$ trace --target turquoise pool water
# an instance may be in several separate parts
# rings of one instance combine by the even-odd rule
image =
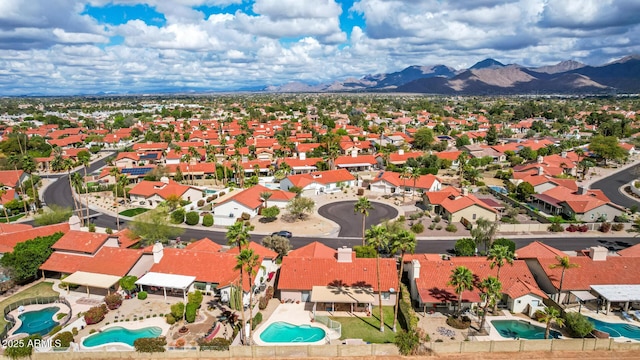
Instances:
[[[588,320],[592,322],[597,330],[609,333],[610,337],[624,337],[636,340],[640,340],[640,327],[629,323],[610,323],[591,318],[589,316]]]
[[[59,323],[53,319],[54,314],[58,312],[61,308],[57,307],[48,307],[43,309],[35,311],[30,311],[19,315],[18,318],[22,321],[21,326],[13,333],[26,333],[30,335],[36,334],[45,335],[49,333]]]
[[[155,326],[135,330],[131,330],[121,327],[112,327],[101,332],[93,334],[83,340],[82,345],[86,347],[94,347],[112,343],[123,343],[133,347],[134,341],[140,338],[155,338],[161,335],[162,331],[160,327]]]
[[[319,341],[325,338],[326,333],[323,329],[316,327],[312,327],[308,325],[302,325],[298,326],[283,322],[274,322],[267,327],[260,335],[261,340],[268,343],[306,343]]]
[[[533,325],[527,322],[518,320],[492,320],[491,322],[501,336],[505,338],[522,339],[544,339],[545,328]],[[559,338],[561,335],[558,331],[550,330],[550,338]]]

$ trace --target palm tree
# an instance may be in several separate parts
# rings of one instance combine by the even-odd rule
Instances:
[[[127,204],[127,203],[128,197],[127,199],[126,185],[128,185],[129,181],[129,180],[125,174],[120,174],[117,180],[117,185],[122,188],[122,194],[125,205]]]
[[[26,216],[28,212],[27,206],[26,193],[24,190],[22,183],[18,180],[18,184],[20,191],[20,193],[24,207],[24,212]],[[9,163],[13,165],[15,171],[19,170],[18,169],[18,164],[21,162],[21,158],[17,155],[10,155],[7,159]]]
[[[491,245],[496,234],[498,229],[498,223],[482,218],[476,219],[476,227],[471,230],[470,232],[477,246],[484,243],[485,247],[485,254]]]
[[[115,186],[114,191],[114,200],[116,207],[116,216],[117,230],[120,231],[119,212],[118,194],[119,178],[120,173],[121,175],[120,169],[116,167],[112,167],[109,172],[110,175],[114,177],[114,182]]]
[[[234,168],[234,174],[237,180],[239,180],[239,186],[244,189],[244,184],[245,170],[243,166],[242,165],[240,156],[236,156],[233,164]]]
[[[0,183],[0,200],[7,192],[8,191],[4,188],[4,184]],[[11,223],[5,206],[3,204],[3,209],[7,224]]]
[[[63,169],[63,164],[64,158],[63,160],[62,153],[63,151],[61,147],[57,146],[56,146],[52,148],[53,158],[50,165],[51,166],[51,170],[56,171],[64,170]]]
[[[377,225],[372,227],[366,231],[366,243],[376,249],[376,271],[378,294],[379,307],[380,329],[381,332],[384,332],[384,321],[382,303],[382,294],[380,274],[380,262],[379,249],[386,248],[388,244],[389,238],[389,233],[386,227],[381,225]]]
[[[491,276],[490,275],[480,283],[481,298],[484,302],[482,319],[480,325],[480,330],[482,330],[486,321],[487,311],[488,307],[491,305],[495,306],[497,304],[497,300],[502,294],[502,285],[498,278]]]
[[[191,158],[196,160],[196,164],[197,163],[200,161],[201,157],[200,153],[198,151],[195,147],[191,146],[188,148],[188,152],[191,156]],[[193,173],[191,177],[192,183],[192,185],[195,185],[195,181],[193,175]]]
[[[551,323],[556,323],[561,328],[564,324],[564,320],[561,316],[560,312],[557,308],[553,307],[546,307],[542,312],[543,316],[538,320],[541,322],[546,323],[545,334],[545,339],[549,339]]]
[[[404,229],[391,234],[391,252],[394,253],[400,252],[400,265],[398,269],[398,288],[396,292],[396,299],[394,311],[394,320],[392,329],[396,333],[396,328],[398,312],[401,283],[403,260],[404,255],[408,252],[413,254],[416,246],[416,239],[414,234]]]
[[[256,269],[260,264],[260,260],[259,255],[254,253],[253,249],[245,248],[236,256],[237,262],[234,270],[238,270],[243,269],[246,273],[248,277],[249,287],[249,309],[250,313],[249,320],[250,323],[248,340],[250,345],[252,339],[253,317],[253,280],[257,273]],[[242,312],[243,320],[243,333],[245,320],[244,317],[244,308]],[[241,284],[243,284],[242,273],[241,271]]]
[[[268,207],[268,200],[273,194],[271,192],[265,191],[260,193],[260,197],[264,200],[265,204],[265,208]]]
[[[214,146],[212,145],[207,145],[205,146],[206,154],[206,162],[213,162],[214,164],[214,175],[215,183],[216,187],[218,185],[217,164],[217,160],[215,156],[215,152],[216,150]]]
[[[457,309],[458,313],[461,311],[462,301],[462,295],[465,290],[471,290],[474,288],[473,281],[473,274],[470,269],[464,266],[458,266],[453,270],[448,283],[447,284],[454,287],[456,295],[458,293],[458,305]]]
[[[33,177],[33,173],[34,173],[36,169],[36,165],[32,157],[28,154],[22,157],[22,169],[30,176],[30,180],[32,192],[32,202],[33,200],[37,207],[37,200],[38,198],[36,190],[35,182]]]
[[[499,281],[501,267],[507,264],[513,265],[514,259],[514,254],[507,245],[499,245],[497,244],[490,249],[488,254],[487,259],[491,261],[490,268],[492,269],[497,266],[498,268],[496,277]]]
[[[412,197],[415,196],[416,192],[417,192],[416,185],[417,180],[419,180],[421,176],[420,172],[415,168],[413,168],[410,173],[410,177],[413,181],[413,188]]]
[[[74,167],[74,163],[71,159],[67,158],[68,159],[64,159],[63,164],[62,162],[63,169],[67,171],[67,175],[72,195],[73,203],[73,211],[77,211],[75,210],[81,211],[79,208],[81,207],[77,205],[77,202],[74,193],[74,185],[73,176],[71,175],[71,171]],[[80,219],[81,225],[84,226],[84,222],[83,218],[82,213],[79,213],[78,215]]]
[[[576,268],[580,265],[570,262],[569,256],[560,257],[562,256],[556,256],[557,263],[549,265],[549,269],[562,268],[561,279],[560,278],[558,297],[556,300],[559,301],[562,292],[565,273],[566,269]]]
[[[366,218],[369,214],[369,210],[374,208],[366,197],[360,197],[354,206],[354,213],[362,213],[362,241],[363,247],[365,244],[365,228]]]
[[[457,159],[460,174],[460,186],[462,189],[463,184],[465,169],[466,165],[467,167],[467,162],[468,156],[466,152],[461,152]]]
[[[226,234],[227,245],[232,246],[237,246],[239,251],[242,251],[242,248],[248,245],[251,237],[249,231],[253,229],[244,225],[244,221],[237,221],[232,225],[227,228],[228,230]]]
[[[87,219],[88,219],[90,214],[89,211],[89,194],[88,187],[86,183],[87,173],[87,169],[90,163],[90,157],[91,157],[90,153],[85,151],[81,151],[78,155],[78,161],[83,165],[84,173],[84,177],[83,181],[85,182],[85,189],[86,187],[85,196],[86,205]]]
[[[401,189],[402,193],[402,199],[403,205],[405,200],[405,196],[406,190],[405,192],[406,185],[406,181],[410,176],[410,172],[409,168],[405,167],[404,167],[401,172],[400,176],[402,187]]]
[[[189,172],[190,167],[189,167],[191,159],[192,159],[192,155],[189,153],[182,155],[181,160],[181,161],[186,163],[186,166],[188,174],[186,175],[189,175],[190,171]],[[191,179],[192,181],[193,183],[193,179]]]

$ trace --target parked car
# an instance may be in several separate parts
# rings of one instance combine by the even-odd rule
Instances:
[[[292,237],[292,233],[290,231],[280,230],[282,231],[275,232],[270,235],[273,236],[279,236],[283,237],[290,238]]]

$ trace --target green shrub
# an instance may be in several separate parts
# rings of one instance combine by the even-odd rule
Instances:
[[[442,228],[442,226],[440,225],[436,225],[435,229],[437,230],[441,230]]]
[[[159,337],[157,338],[140,338],[134,341],[134,347],[137,352],[151,353],[158,352],[165,352],[165,347],[167,344],[165,337]]]
[[[171,315],[177,320],[181,320],[183,317],[184,311],[185,311],[184,307],[185,307],[184,303],[180,302],[175,304],[174,304],[170,306],[171,311]]]
[[[565,316],[566,323],[567,327],[573,336],[583,338],[589,334],[594,330],[594,325],[583,315],[579,313],[571,312],[567,312]]]
[[[452,224],[448,224],[445,229],[448,232],[457,232],[457,228],[456,225]]]
[[[195,290],[197,291],[191,292],[188,295],[188,303],[190,303],[196,305],[196,308],[199,308],[203,300],[203,293],[199,290]]]
[[[516,246],[515,242],[509,239],[505,238],[499,238],[494,240],[491,246],[492,249],[496,246],[506,246],[510,249],[508,250],[512,253],[515,253]]]
[[[180,224],[184,222],[185,220],[185,211],[182,209],[178,209],[171,213],[171,222],[175,224]]]
[[[564,232],[564,229],[562,225],[558,223],[553,223],[548,227],[548,231],[553,232]]]
[[[616,224],[611,225],[611,229],[614,231],[620,231],[624,229],[624,224],[620,223],[616,223]]]
[[[397,222],[402,223],[406,221],[406,217],[403,215],[402,215],[398,217]]]
[[[473,239],[469,238],[462,238],[458,240],[457,240],[454,246],[454,250],[456,255],[459,256],[473,256],[475,252],[476,246],[476,245]]]
[[[202,225],[208,227],[209,227],[213,225],[214,223],[214,218],[212,214],[206,214],[203,216]]]
[[[262,310],[266,309],[266,308],[268,304],[268,299],[265,297],[261,297],[259,301],[259,309]]]
[[[145,300],[147,298],[148,294],[146,291],[142,291],[138,293],[137,298],[140,300]]]
[[[91,232],[96,232],[96,225],[93,223],[89,223],[88,227],[88,231]]]
[[[471,320],[469,317],[465,316],[459,317],[449,316],[446,322],[448,325],[454,328],[459,329],[465,329],[469,328],[471,324]]]
[[[56,314],[56,319],[59,320],[63,319],[63,318],[69,314],[66,313],[60,313]]]
[[[62,332],[57,334],[53,339],[53,346],[57,348],[65,348],[69,347],[71,342],[74,342],[74,336],[71,332],[65,331],[67,332]]]
[[[102,305],[90,308],[84,315],[84,318],[87,325],[97,324],[103,320],[105,316],[108,311],[107,306],[106,304],[102,304]]]
[[[105,227],[105,233],[110,235],[113,234],[113,230],[111,228],[107,227],[106,229]]]
[[[601,225],[599,230],[604,233],[608,233],[611,229],[612,227],[611,223],[607,222],[603,222]]]
[[[433,223],[429,225],[428,229],[430,230],[434,230],[436,226],[436,225],[437,224]]]
[[[415,354],[420,344],[420,340],[417,331],[413,330],[408,331],[402,330],[395,335],[394,342],[398,348],[401,355],[407,356]]]
[[[198,213],[194,211],[193,211],[186,213],[185,221],[187,225],[196,225],[198,224],[200,219]]]
[[[424,225],[421,223],[415,223],[415,224],[411,226],[411,231],[415,233],[415,234],[419,234],[423,232],[424,230]]]
[[[72,333],[74,336],[78,335],[78,331],[77,327],[73,327],[75,328],[72,328]]]
[[[197,309],[197,305],[193,303],[187,303],[186,308],[185,315],[185,319],[188,323],[192,323],[195,321]]]
[[[165,318],[166,318],[166,320],[167,324],[172,325],[176,323],[176,321],[175,317],[171,314],[167,314]]]
[[[200,207],[204,206],[205,202],[205,200],[203,199],[199,200],[198,199],[197,206]]]
[[[263,313],[259,312],[254,316],[252,325],[252,329],[254,329],[262,322],[263,318],[262,314]]]
[[[48,335],[53,335],[57,333],[62,329],[62,325],[56,325],[56,326],[52,328],[50,332],[49,331]]]
[[[243,212],[241,215],[241,219],[245,221],[251,220],[250,219],[251,217],[249,213]]]
[[[33,351],[34,340],[39,340],[43,337],[37,334],[22,339],[22,341],[12,341],[8,342],[8,346],[4,350],[4,356],[11,358],[9,359],[27,358],[31,358]]]
[[[433,220],[434,223],[439,223],[441,220],[441,216],[437,215],[436,215]]]

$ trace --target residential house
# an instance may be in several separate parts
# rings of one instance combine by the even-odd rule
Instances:
[[[459,296],[453,286],[449,284],[452,273],[458,266],[464,266],[472,272],[474,280],[474,289],[462,291],[462,310],[483,305],[478,287],[480,282],[490,276],[496,277],[499,267],[491,267],[491,261],[484,257],[450,257],[446,255],[434,254],[414,254],[403,257],[403,269],[408,273],[410,295],[412,299],[425,313],[429,311],[450,312],[457,310]],[[505,306],[511,313],[526,313],[530,315],[543,306],[543,300],[548,297],[538,286],[525,261],[515,259],[512,266],[508,264],[500,268],[500,274],[499,279],[502,284],[502,291],[503,295],[499,302],[500,307]]]
[[[50,236],[58,232],[66,233],[69,232],[70,228],[68,223],[64,223],[37,227],[25,224],[8,224],[0,223],[0,256],[5,253],[12,252],[15,246],[19,243],[38,237]]]
[[[343,186],[351,187],[356,186],[356,179],[350,172],[344,169],[339,169],[335,170],[332,170],[308,173],[305,174],[291,175],[284,179],[280,183],[280,188],[283,190],[289,190],[293,185],[302,189],[302,195],[307,196],[340,191]]]
[[[357,150],[352,150],[351,156],[340,156],[336,158],[335,162],[335,166],[339,168],[346,169],[352,171],[369,171],[373,169],[377,165],[377,161],[375,155],[358,155]]]
[[[450,218],[452,223],[461,222],[467,226],[481,218],[491,221],[497,221],[498,217],[498,211],[473,195],[469,194],[466,188],[461,192],[452,187],[447,187],[438,191],[425,193],[423,197],[426,205],[434,207],[436,212],[446,219]]]
[[[194,203],[204,198],[203,191],[194,187],[180,184],[164,176],[160,181],[150,181],[144,180],[136,184],[129,192],[131,202],[141,207],[152,209],[162,202],[166,201],[171,196],[176,196],[180,199]]]
[[[233,224],[244,213],[248,214],[252,218],[259,214],[260,209],[264,207],[265,201],[268,206],[277,206],[280,208],[285,208],[290,200],[294,198],[297,194],[284,190],[270,189],[261,185],[256,185],[223,199],[214,205],[214,223],[218,225],[228,226]],[[261,193],[271,193],[271,197],[266,201],[262,197]]]
[[[22,170],[4,170],[0,172],[0,182],[4,187],[6,189],[15,189],[18,187],[28,179],[29,175]]]
[[[600,190],[589,190],[581,187],[576,190],[562,186],[556,186],[539,194],[532,195],[532,205],[544,212],[553,215],[562,215],[568,218],[574,218],[579,221],[593,222],[598,221],[613,221],[615,217],[625,213],[625,209],[611,202],[605,194]]]
[[[288,165],[291,169],[291,174],[297,174],[308,173],[316,171],[318,162],[323,162],[323,159],[318,157],[316,158],[307,158],[305,152],[301,152],[298,154],[298,158],[293,157],[288,157],[283,159],[279,161],[278,166],[281,167],[281,164],[284,163]]]
[[[399,288],[395,259],[389,258],[379,258],[380,272],[380,279],[376,274],[376,258],[356,258],[355,253],[349,248],[344,247],[334,250],[318,242],[314,242],[292,251],[282,259],[278,281],[278,289],[280,293],[281,299],[313,303],[313,311],[327,312],[332,313],[336,311],[359,312],[370,312],[372,307],[378,305],[377,291],[382,290],[382,305],[390,306],[395,304],[395,300]]]
[[[380,171],[370,183],[369,189],[374,193],[395,194],[402,194],[403,191],[411,190],[414,194],[419,191],[420,192],[438,191],[441,190],[442,182],[439,178],[431,174],[422,175],[414,181],[412,178],[404,178],[400,173],[388,171]]]

